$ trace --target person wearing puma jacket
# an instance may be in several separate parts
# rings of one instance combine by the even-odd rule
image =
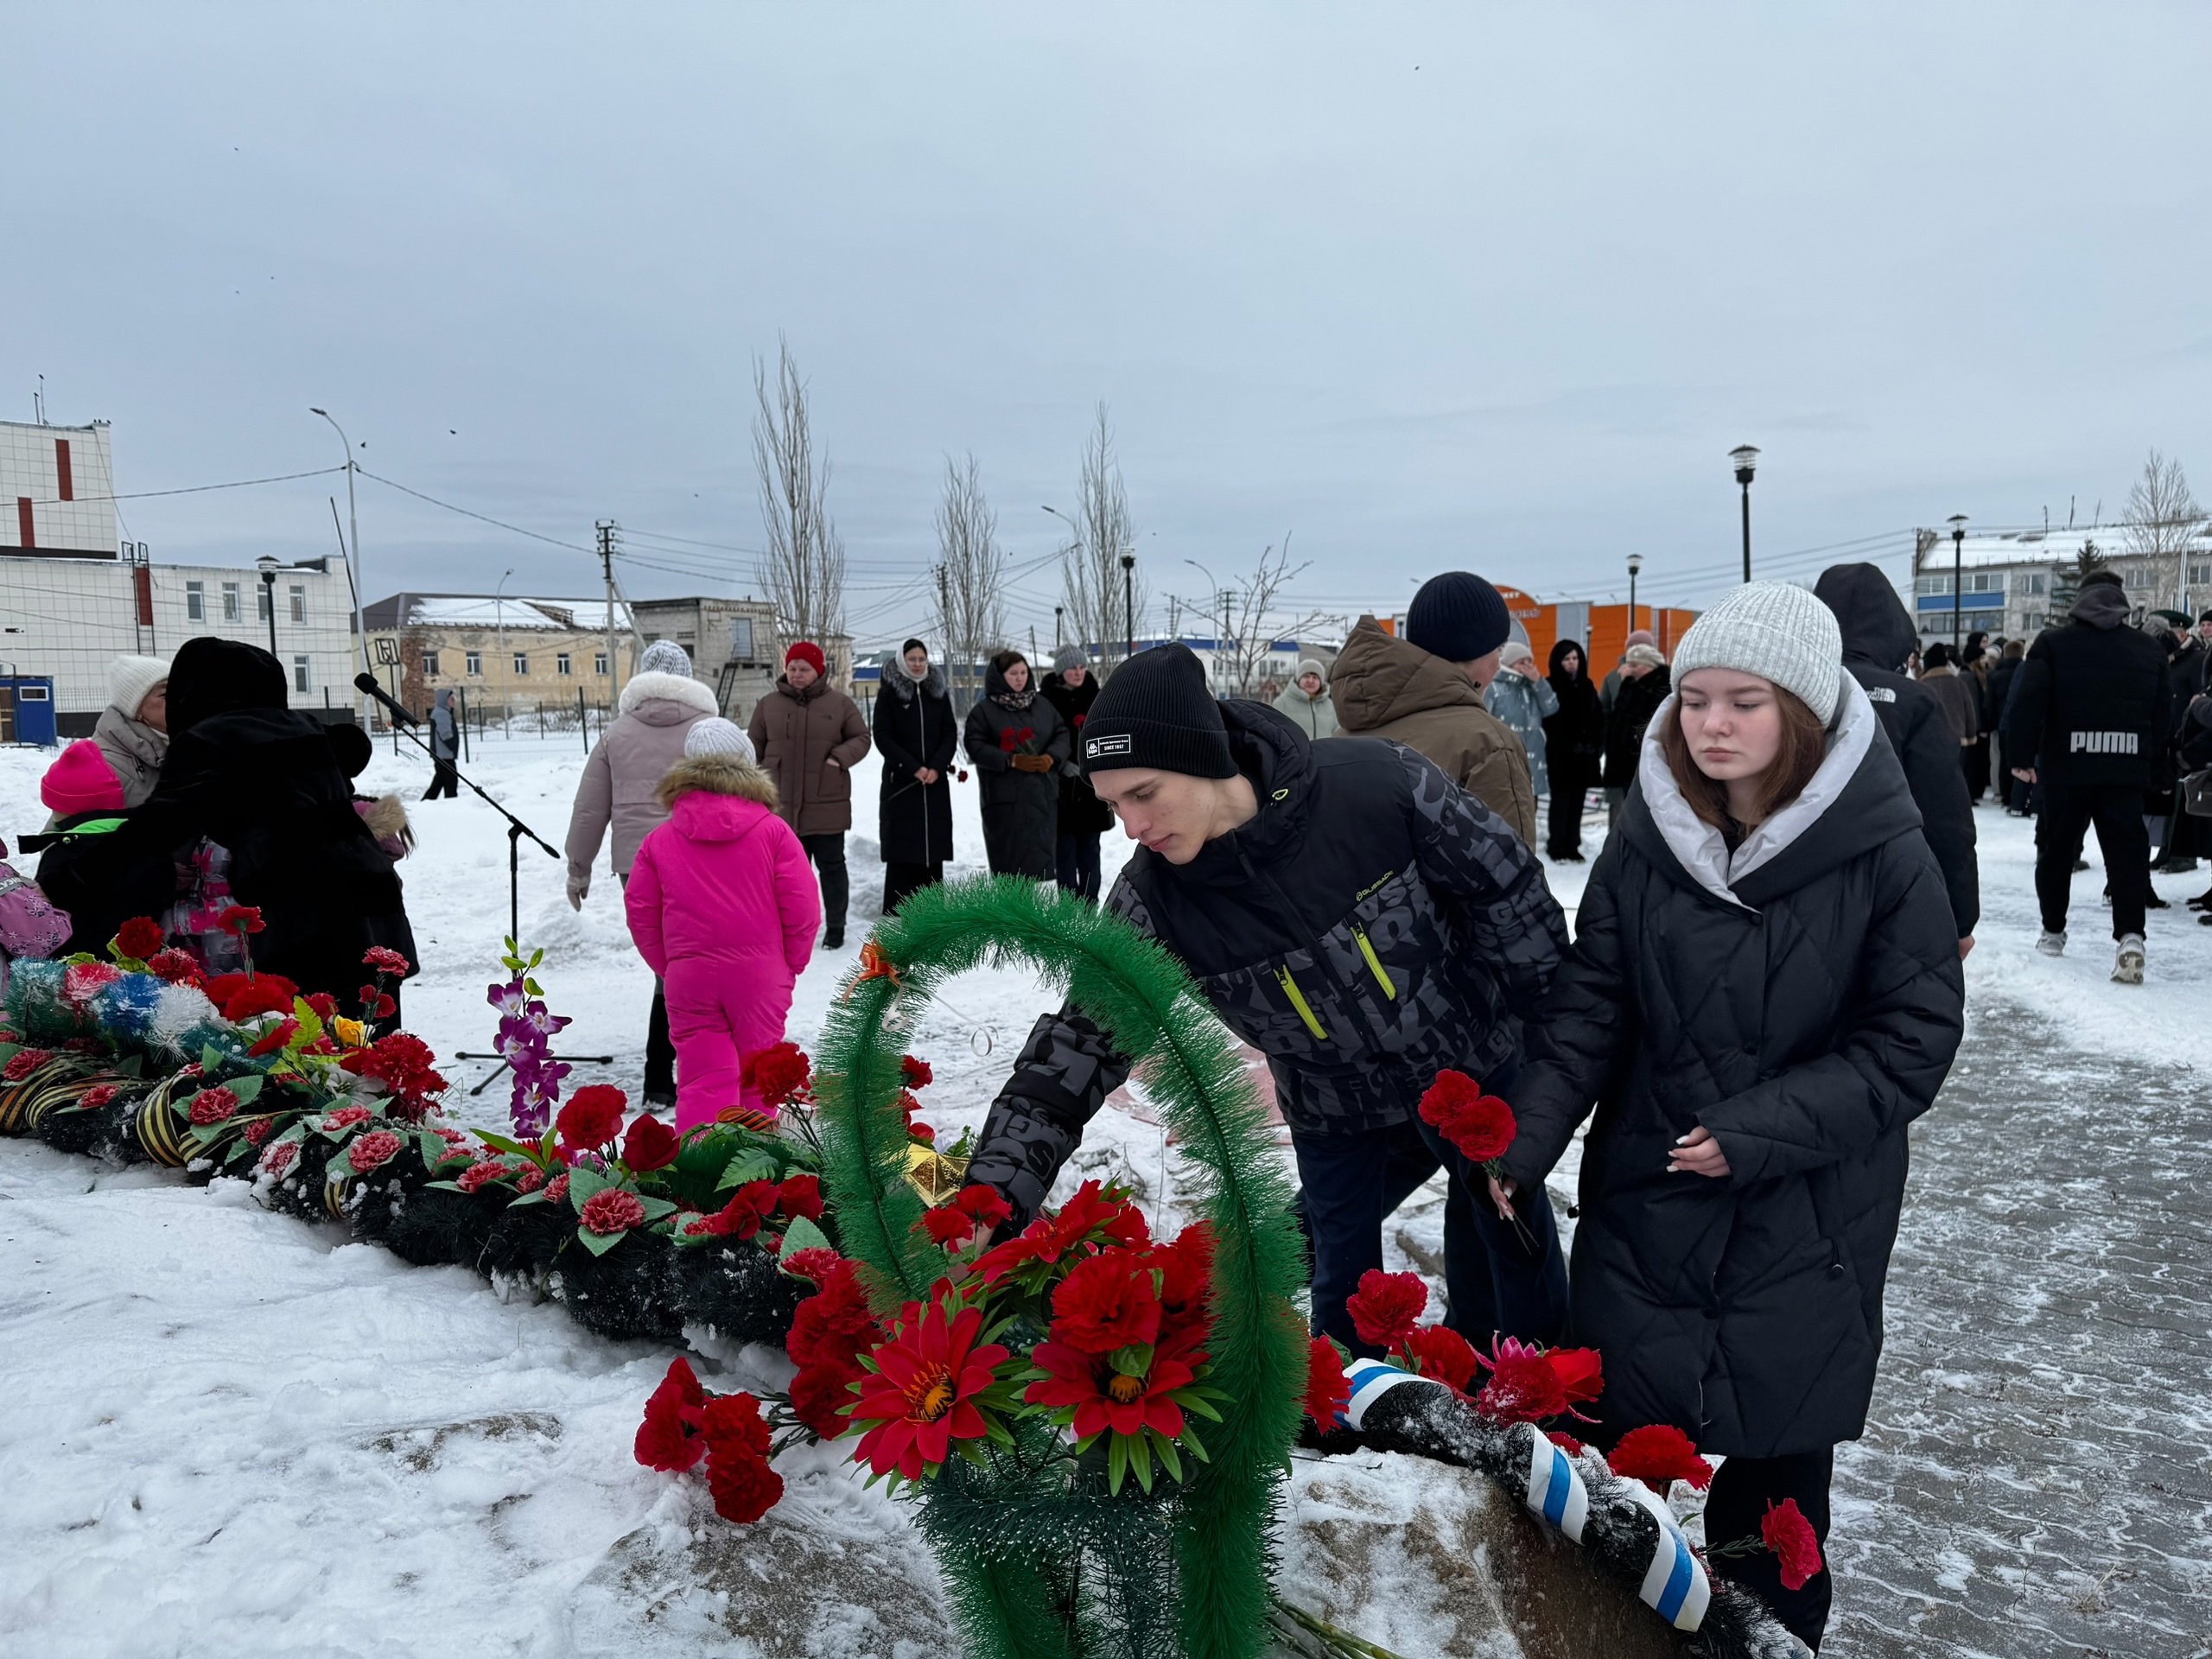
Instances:
[[[1102,753],[1116,765],[1221,777],[1230,767],[1251,782],[1257,813],[1178,866],[1140,848],[1109,894],[1105,906],[1175,954],[1224,1023],[1266,1057],[1299,1161],[1314,1253],[1313,1326],[1359,1347],[1344,1302],[1365,1270],[1382,1266],[1381,1223],[1405,1192],[1393,1187],[1401,1169],[1435,1166],[1416,1105],[1440,1069],[1499,1078],[1517,1059],[1521,1021],[1542,996],[1566,946],[1565,924],[1534,853],[1503,820],[1412,749],[1367,739],[1311,742],[1290,721],[1258,702],[1212,700],[1187,649],[1172,645],[1132,658],[1105,687],[1084,729],[1084,775],[1096,776]],[[1039,1020],[987,1118],[968,1173],[1006,1195],[1019,1226],[1037,1211],[1102,1102],[1126,1077],[1129,1062],[1096,1025],[1067,1007]],[[1564,1274],[1548,1202],[1522,1203],[1531,1244],[1502,1225],[1490,1262],[1495,1293],[1453,1286],[1453,1328],[1486,1344],[1493,1330],[1555,1330],[1564,1309]],[[1147,743],[1165,730],[1190,753],[1218,750],[1220,770],[1146,758]],[[1165,681],[1172,720],[1131,718],[1125,705],[1149,681]],[[1457,1179],[1478,1185],[1481,1173],[1447,1147]]]

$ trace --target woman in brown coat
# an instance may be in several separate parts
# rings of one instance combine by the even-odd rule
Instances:
[[[868,753],[871,742],[868,723],[852,699],[827,683],[825,656],[815,643],[800,639],[786,651],[785,673],[753,710],[748,731],[761,767],[776,781],[779,816],[794,830],[819,874],[824,919],[823,948],[836,950],[842,945],[849,888],[843,839],[852,823],[850,769]]]

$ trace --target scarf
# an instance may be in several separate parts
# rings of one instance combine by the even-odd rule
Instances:
[[[1033,683],[1029,690],[1018,693],[1010,690],[991,694],[989,700],[995,703],[1016,712],[1025,711],[1031,708],[1039,693]]]

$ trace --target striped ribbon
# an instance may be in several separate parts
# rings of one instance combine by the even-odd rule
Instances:
[[[1442,1387],[1446,1386],[1436,1379],[1421,1376],[1381,1361],[1359,1358],[1346,1368],[1345,1375],[1351,1395],[1346,1406],[1337,1413],[1337,1421],[1357,1431],[1363,1427],[1365,1414],[1382,1395],[1398,1384],[1411,1382]]]
[[[1577,1471],[1564,1452],[1531,1426],[1525,1505],[1577,1544],[1580,1543],[1588,1511],[1588,1496]]]
[[[1640,1599],[1682,1631],[1699,1630],[1711,1600],[1711,1587],[1702,1564],[1697,1560],[1668,1505],[1640,1480],[1630,1479],[1622,1483],[1651,1515],[1659,1526],[1659,1535],[1638,1593]]]

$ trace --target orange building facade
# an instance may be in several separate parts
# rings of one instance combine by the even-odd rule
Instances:
[[[1661,652],[1671,658],[1675,645],[1699,614],[1695,611],[1638,605],[1631,625],[1629,606],[1569,601],[1545,604],[1516,588],[1502,586],[1497,588],[1516,623],[1523,629],[1540,668],[1548,668],[1552,646],[1562,637],[1586,640],[1593,679],[1602,680],[1622,659],[1632,626],[1653,631]],[[1403,615],[1378,618],[1381,627],[1395,635],[1402,633]]]

